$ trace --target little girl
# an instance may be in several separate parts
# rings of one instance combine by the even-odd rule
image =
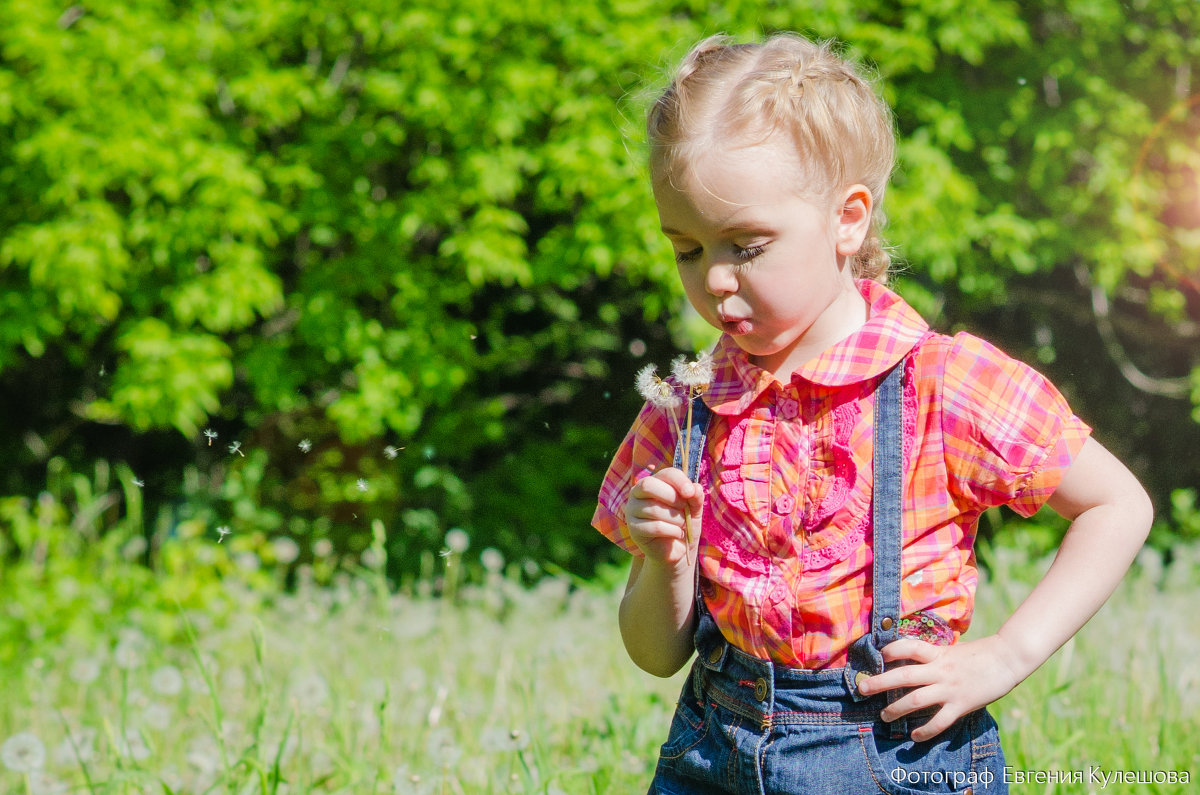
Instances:
[[[996,725],[984,708],[1025,679],[1089,619],[1114,589],[1148,532],[1152,511],[1146,494],[1128,470],[1095,441],[1055,388],[1036,372],[972,335],[938,335],[884,283],[888,260],[879,236],[880,205],[894,161],[891,113],[857,70],[825,46],[779,34],[760,44],[736,45],[716,36],[695,46],[649,114],[651,178],[663,232],[671,241],[688,301],[723,334],[712,353],[712,380],[694,408],[696,461],[681,461],[674,420],[652,400],[642,410],[605,476],[593,525],[634,557],[619,616],[624,645],[636,664],[657,676],[672,676],[698,651],[661,753],[651,793],[1006,792]],[[1002,503],[1030,516],[1045,503],[1072,521],[1056,559],[1040,584],[995,634],[960,642],[971,620],[977,575],[973,546],[980,513]]]

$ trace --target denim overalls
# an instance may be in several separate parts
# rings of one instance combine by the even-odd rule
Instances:
[[[985,709],[970,713],[933,740],[913,743],[906,734],[921,719],[910,716],[888,725],[880,720],[880,712],[898,693],[863,696],[856,691],[855,676],[882,672],[881,648],[898,637],[902,500],[901,362],[888,373],[876,390],[873,472],[873,551],[871,632],[852,644],[845,668],[814,670],[785,667],[747,654],[727,644],[706,606],[697,581],[695,646],[698,654],[681,696],[649,792],[676,795],[731,793],[746,795],[894,793],[1008,793],[1003,776],[1004,760],[995,723]],[[697,452],[687,464],[688,474],[696,480],[710,413],[697,397],[690,449]]]

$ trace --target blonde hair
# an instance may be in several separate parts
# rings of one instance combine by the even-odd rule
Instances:
[[[756,135],[764,140],[779,129],[790,133],[806,170],[804,184],[825,186],[816,190],[824,198],[853,183],[865,184],[874,198],[870,229],[852,264],[855,277],[884,281],[891,261],[879,233],[885,221],[881,205],[895,159],[895,138],[891,111],[858,68],[833,52],[829,42],[817,43],[793,34],[775,34],[758,44],[736,44],[723,34],[704,39],[691,50],[649,112],[647,126],[652,160],[673,171],[695,158],[715,142]]]

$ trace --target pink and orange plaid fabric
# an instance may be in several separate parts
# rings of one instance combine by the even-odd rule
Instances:
[[[870,320],[858,331],[806,365],[785,385],[752,363],[728,336],[714,350],[717,377],[703,398],[713,412],[700,482],[708,485],[700,544],[701,588],[707,604],[727,640],[748,653],[786,665],[814,669],[844,665],[848,647],[869,629],[870,607],[873,390],[889,367],[904,360],[904,508],[902,605],[905,613],[934,612],[959,635],[969,626],[978,576],[973,549],[978,519],[986,508],[1006,503],[1024,516],[1035,513],[1053,492],[1090,432],[1045,377],[968,333],[950,337],[930,332],[924,320],[895,294],[874,281],[859,284],[871,307]],[[670,420],[660,410],[645,405],[618,451],[603,481],[592,525],[627,552],[639,555],[623,519],[628,492],[639,479],[671,463],[675,442]]]

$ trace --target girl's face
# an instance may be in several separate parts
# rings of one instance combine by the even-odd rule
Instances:
[[[799,183],[805,171],[787,136],[774,135],[759,145],[719,147],[670,174],[661,162],[653,164],[653,188],[663,231],[672,242],[682,283],[691,304],[712,325],[730,335],[755,363],[787,382],[795,370],[865,323],[868,306],[852,281],[851,258],[863,241],[869,225],[872,199],[869,189],[857,184],[840,191],[829,203],[802,197]]]

